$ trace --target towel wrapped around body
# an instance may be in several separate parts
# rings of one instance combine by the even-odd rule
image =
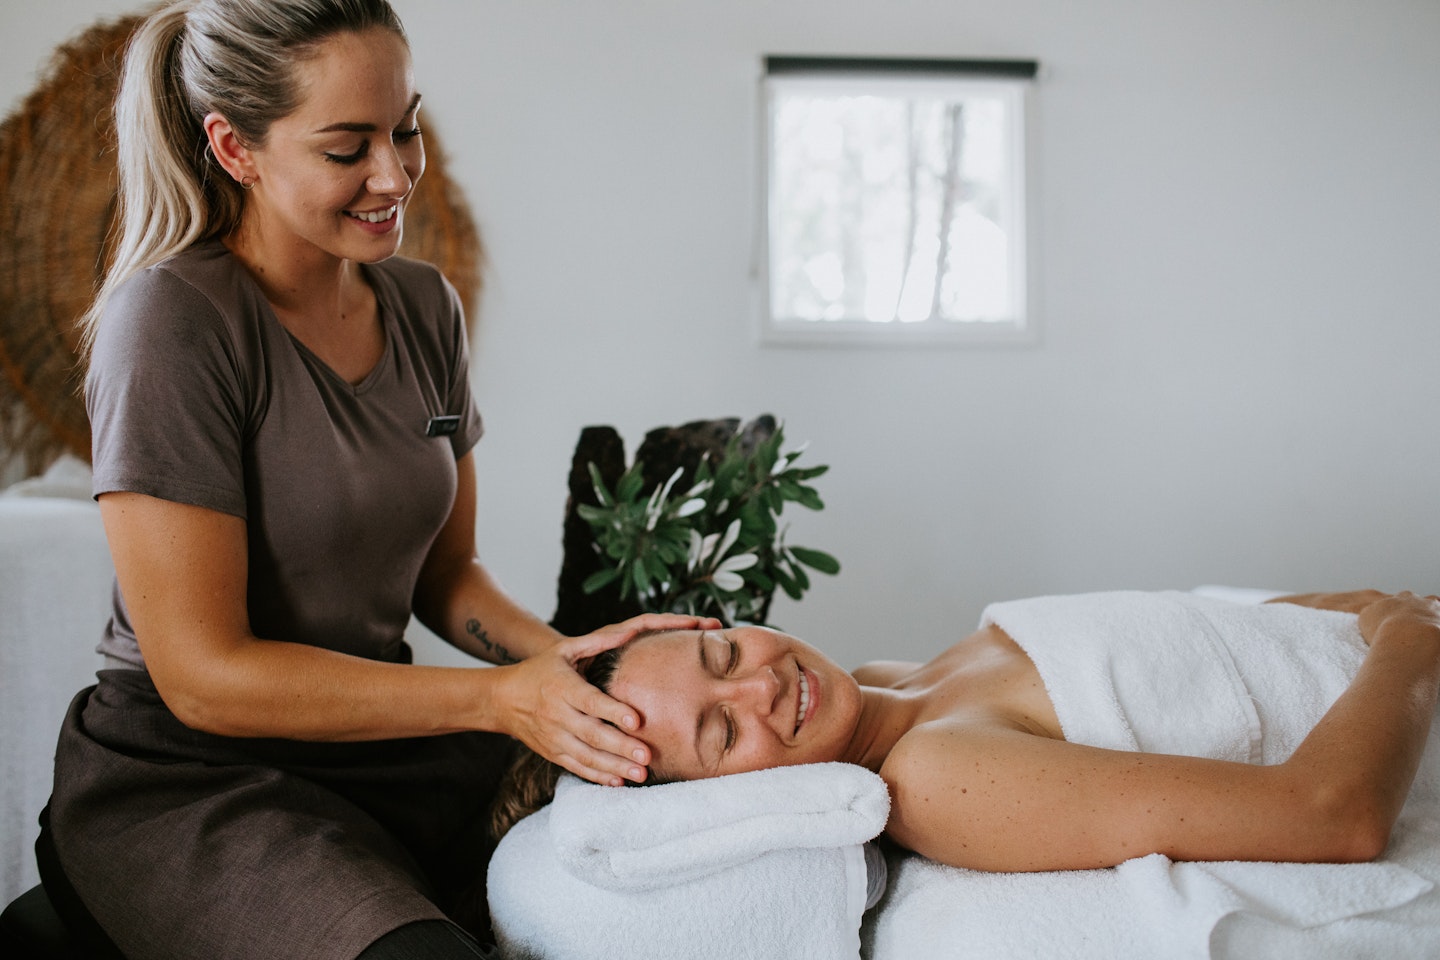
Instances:
[[[1243,605],[1190,593],[1121,591],[1028,599],[990,605],[982,616],[982,625],[996,624],[1017,642],[1036,665],[1068,741],[1112,749],[1204,757],[1265,765],[1286,759],[1353,678],[1367,652],[1354,615],[1284,604]]]
[[[1180,863],[1155,853],[1107,870],[988,875],[905,856],[892,863],[890,890],[864,931],[868,956],[909,958],[1146,956],[1159,958],[1384,956],[1421,958],[1440,955],[1440,749],[1433,735],[1386,857],[1364,864]],[[1036,665],[1068,741],[1100,747],[1270,764],[1286,760],[1353,678],[1367,651],[1354,615],[1281,604],[1243,604],[1191,593],[1112,592],[1038,598],[990,605],[981,618],[1010,635]]]

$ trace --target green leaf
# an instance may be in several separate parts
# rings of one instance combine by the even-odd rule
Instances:
[[[781,491],[775,486],[766,486],[763,490],[761,496],[763,497],[765,504],[771,512],[777,514],[782,512],[784,500]]]
[[[650,576],[658,583],[663,583],[671,579],[670,573],[666,565],[660,558],[656,552],[650,552],[643,557],[645,567]]]
[[[613,506],[614,502],[610,495],[596,464],[591,460],[587,465],[594,489],[599,503],[607,507]]]
[[[616,499],[622,502],[629,503],[633,502],[642,489],[643,479],[640,462],[636,461],[622,476],[617,486]]]
[[[631,568],[631,578],[634,585],[638,592],[642,594],[648,590],[649,586],[649,579],[644,563],[636,563]]]
[[[617,567],[612,567],[597,572],[586,578],[582,585],[582,591],[586,594],[592,594],[612,583],[619,577],[621,570]]]
[[[839,574],[840,566],[839,562],[831,555],[822,551],[796,546],[788,547],[788,552],[799,562],[819,572],[831,575]]]
[[[783,442],[783,428],[777,428],[775,433],[768,439],[760,444],[756,451],[755,459],[762,476],[768,476],[772,473],[779,456],[780,448]]]
[[[777,566],[775,570],[775,577],[778,584],[791,599],[796,600],[800,600],[803,595],[803,591],[799,586],[795,579],[785,572],[781,567]]]
[[[800,488],[800,493],[796,500],[803,506],[816,511],[824,510],[824,504],[818,493],[812,488],[807,486]]]

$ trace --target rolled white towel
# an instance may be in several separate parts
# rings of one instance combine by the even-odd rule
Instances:
[[[610,889],[646,890],[677,883],[737,865],[774,850],[837,847],[862,844],[881,833],[889,813],[889,794],[882,778],[861,766],[843,763],[825,763],[772,769],[709,779],[634,789],[600,787],[567,775],[561,779],[552,808],[550,830],[558,857],[568,871],[594,885]]]
[[[864,768],[845,764],[817,764],[637,789],[599,787],[571,778],[562,779],[555,802],[519,823],[505,836],[490,863],[487,885],[492,922],[503,957],[530,960],[605,960],[621,955],[631,960],[743,960],[859,960],[861,915],[879,894],[884,861],[864,843],[882,831],[890,807],[884,781]]]

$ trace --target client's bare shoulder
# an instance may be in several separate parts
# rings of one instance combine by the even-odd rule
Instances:
[[[912,729],[934,724],[994,725],[1058,739],[1063,738],[1058,720],[1039,673],[1025,652],[997,626],[987,625],[923,664],[893,661],[869,663],[853,672],[856,680],[863,685],[889,688],[905,695],[911,704],[907,726]]]

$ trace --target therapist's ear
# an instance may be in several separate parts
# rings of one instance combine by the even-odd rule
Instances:
[[[207,151],[218,165],[234,180],[247,188],[255,182],[256,173],[250,149],[246,146],[239,134],[224,116],[216,112],[210,112],[201,122],[207,138]]]

